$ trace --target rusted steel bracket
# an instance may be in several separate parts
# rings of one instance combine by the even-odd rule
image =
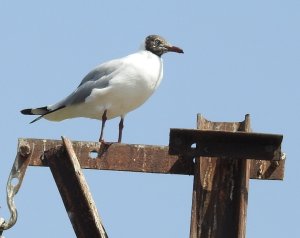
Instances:
[[[169,154],[169,147],[165,146],[144,145],[118,144],[105,145],[98,142],[86,142],[72,141],[73,148],[78,157],[81,168],[86,169],[112,170],[119,171],[172,174],[190,175],[194,175],[194,162],[192,158]],[[251,165],[250,178],[255,179],[283,180],[284,175],[284,170],[285,160],[282,160],[275,164],[271,161],[257,160],[250,160]],[[21,139],[27,142],[32,149],[32,157],[30,163],[31,166],[48,166],[42,159],[46,151],[61,145],[61,141],[59,140],[31,139]]]
[[[106,232],[102,223],[93,199],[80,167],[77,157],[73,149],[72,144],[69,140],[63,137],[63,146],[58,146],[47,151],[44,156],[44,160],[48,163],[60,193],[69,217],[77,237],[82,238],[89,238],[93,237],[98,238],[108,238]]]
[[[14,226],[17,220],[18,215],[14,200],[15,195],[17,194],[21,186],[27,168],[30,162],[31,152],[30,146],[29,145],[26,141],[20,140],[19,141],[16,158],[12,167],[11,172],[9,176],[6,189],[7,193],[7,202],[8,208],[10,212],[10,218],[6,222],[2,217],[0,220],[0,238],[1,236],[3,231],[9,229],[13,226]]]
[[[282,135],[235,131],[236,132],[228,131],[200,130],[198,129],[170,129],[170,135],[169,152],[173,155],[183,155],[196,157],[200,156],[213,157],[221,157],[225,158],[227,157],[241,159],[270,160],[281,160],[282,156],[281,149],[281,144],[283,137]],[[195,148],[190,147],[195,144]]]

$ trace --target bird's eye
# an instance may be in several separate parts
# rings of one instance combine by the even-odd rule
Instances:
[[[159,46],[161,43],[161,41],[157,39],[154,41],[155,46]]]

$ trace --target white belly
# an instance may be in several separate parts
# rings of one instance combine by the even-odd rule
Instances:
[[[81,107],[82,111],[86,111],[88,113],[84,116],[100,120],[104,110],[107,110],[107,118],[109,119],[120,116],[124,116],[129,112],[135,109],[141,105],[151,96],[154,91],[154,87],[151,87],[144,82],[140,81],[133,84],[134,85],[128,84],[115,84],[107,88],[104,94],[102,90],[94,89],[91,95],[87,99],[85,105],[78,105],[78,107]]]

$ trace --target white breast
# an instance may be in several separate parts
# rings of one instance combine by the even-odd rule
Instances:
[[[123,63],[115,76],[111,80],[108,87],[104,89],[93,89],[91,95],[87,98],[85,107],[89,107],[86,117],[99,119],[99,115],[103,114],[104,110],[107,110],[107,117],[108,119],[124,115],[142,105],[152,94],[159,85],[162,79],[163,73],[163,63],[161,58],[150,52],[144,50],[128,56],[122,59]]]

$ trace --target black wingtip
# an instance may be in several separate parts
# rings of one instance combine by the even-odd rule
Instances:
[[[32,109],[24,109],[20,111],[22,114],[27,115],[35,115],[32,111]],[[42,115],[38,117],[29,123],[31,124],[39,120],[44,116]]]
[[[61,109],[67,106],[62,105],[64,106],[61,106],[53,110],[49,110],[47,106],[38,108],[30,109],[24,109],[20,111],[22,114],[29,115],[41,115],[35,119],[34,120],[30,122],[30,124],[35,122],[41,119],[46,115],[50,113],[52,113]]]
[[[32,110],[33,109],[24,109],[20,111],[22,114],[27,115],[33,115]]]

